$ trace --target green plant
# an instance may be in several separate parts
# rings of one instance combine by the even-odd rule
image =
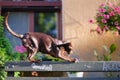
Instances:
[[[4,63],[5,59],[4,58],[0,56],[0,80],[4,80],[5,76],[6,76],[6,72],[4,70]]]
[[[43,61],[56,61],[60,62],[64,61],[64,60],[57,58],[51,56],[47,54],[43,54],[40,52],[37,54],[36,54],[35,58],[38,59],[42,60]]]
[[[5,38],[4,31],[3,23],[4,17],[2,16],[0,16],[0,80],[4,80],[4,79],[6,75],[6,71],[5,73],[4,66],[5,62],[10,61],[20,60],[19,59],[17,55],[18,55],[20,54],[15,54],[15,53],[12,48],[10,43],[6,37]]]
[[[96,57],[98,61],[112,61],[112,55],[116,50],[116,45],[115,44],[111,44],[109,48],[107,46],[103,46],[103,47],[105,51],[106,52],[102,55],[97,55],[99,54],[95,51],[97,50],[94,50],[94,54]],[[120,75],[118,74],[116,74],[112,72],[108,72],[104,74],[106,75],[104,76],[110,77],[114,77],[115,76],[119,77]]]
[[[103,46],[104,49],[106,53],[101,56],[97,54],[99,53],[96,52],[96,50],[94,50],[94,54],[96,57],[98,61],[111,61],[112,60],[111,56],[114,52],[116,49],[116,45],[114,44],[110,44],[112,45],[108,48],[107,46]]]
[[[4,66],[5,58],[6,51],[5,44],[6,44],[5,41],[4,36],[3,32],[4,34],[4,29],[2,23],[3,25],[3,18],[4,17],[0,16],[0,80],[4,80],[4,78],[6,74],[4,70]]]

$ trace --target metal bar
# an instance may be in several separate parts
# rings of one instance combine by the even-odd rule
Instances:
[[[64,62],[43,62],[45,61],[38,63],[22,62],[7,62],[5,65],[5,70],[8,71],[60,71],[67,72],[65,71],[72,72],[70,71],[85,72],[120,72],[120,62],[118,61],[106,61],[108,62],[104,61],[84,61],[76,63]]]
[[[120,80],[120,78],[74,78],[60,77],[21,77],[19,78],[9,77],[4,80]]]

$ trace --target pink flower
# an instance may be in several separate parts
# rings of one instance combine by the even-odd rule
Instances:
[[[109,19],[111,17],[109,15],[105,14],[103,14],[103,16],[105,19]]]
[[[117,26],[116,29],[119,30],[120,30],[120,26]]]
[[[101,8],[97,11],[101,12],[105,12],[106,10],[103,8]]]
[[[114,10],[116,12],[119,14],[120,14],[120,7],[115,7]]]
[[[114,10],[116,12],[119,14],[120,14],[120,7],[115,7]]]
[[[98,34],[102,34],[103,32],[103,30],[99,27],[97,27],[96,31]]]
[[[110,12],[109,13],[110,16],[114,16],[116,14],[112,11]]]
[[[16,51],[20,53],[22,53],[26,52],[26,48],[23,46],[16,46],[15,48],[15,52]]]
[[[91,23],[93,23],[93,20],[91,19],[88,21]]]
[[[117,26],[119,26],[117,25],[119,24],[117,20],[114,24]]]
[[[114,8],[114,6],[110,1],[108,4],[110,8]]]
[[[97,27],[96,31],[101,31],[101,28],[99,27]]]
[[[108,26],[106,24],[104,27],[105,30],[109,30]]]
[[[104,19],[102,19],[101,21],[102,23],[106,23],[108,22]]]
[[[104,4],[99,5],[102,6],[102,7],[106,5]]]

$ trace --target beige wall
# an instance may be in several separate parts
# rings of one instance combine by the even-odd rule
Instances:
[[[102,46],[105,45],[109,46],[108,47],[113,43],[115,43],[117,47],[117,51],[114,53],[113,60],[120,60],[120,42],[120,36],[116,36],[109,32],[102,35],[98,35],[96,32],[90,33],[90,30],[96,28],[97,25],[94,25],[89,23],[89,19],[93,19],[96,13],[96,11],[98,7],[101,3],[105,3],[105,0],[63,0],[63,24],[64,26],[63,31],[64,39],[71,39],[69,40],[73,42],[72,43],[74,48],[74,53],[78,55],[79,55],[80,58],[85,61],[91,60],[95,60],[97,58],[93,55],[93,51],[96,50],[97,50],[97,52],[101,54],[105,53]],[[110,0],[113,1],[115,0]]]

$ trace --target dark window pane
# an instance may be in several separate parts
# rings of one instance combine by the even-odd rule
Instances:
[[[50,35],[54,37],[56,37],[57,33],[57,29],[56,24],[57,20],[56,22],[56,13],[35,13],[35,18],[34,16],[35,20],[34,18],[35,23],[34,21],[35,24],[34,29],[35,32],[42,32]]]

